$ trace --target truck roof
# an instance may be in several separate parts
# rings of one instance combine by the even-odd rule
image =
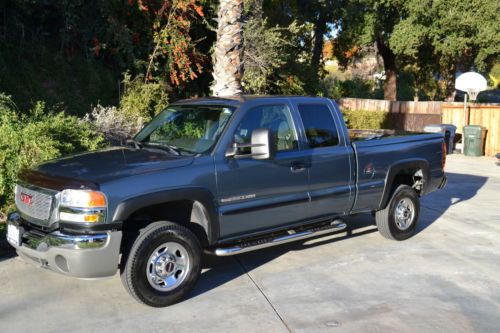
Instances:
[[[236,96],[213,97],[206,97],[187,99],[179,100],[171,104],[174,105],[222,105],[220,104],[238,106],[248,101],[262,99],[268,99],[289,98],[293,99],[304,98],[316,98],[320,99],[322,97],[306,96],[302,96],[296,95],[292,96],[282,95],[269,96],[263,95],[234,95]]]

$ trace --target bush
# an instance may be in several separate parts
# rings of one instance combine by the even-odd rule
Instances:
[[[168,103],[167,96],[161,84],[152,82],[144,82],[144,78],[140,75],[133,79],[130,74],[125,73],[123,82],[124,88],[124,92],[122,96],[118,107],[98,105],[92,109],[92,112],[85,115],[83,119],[96,130],[104,135],[105,139],[112,144],[120,144],[138,132],[141,128],[143,124],[149,121],[166,107]]]
[[[93,108],[92,112],[84,116],[84,121],[90,123],[94,129],[103,134],[106,140],[107,141],[113,144],[122,144],[126,139],[130,138],[138,132],[144,123],[144,118],[138,114],[131,113],[127,114],[116,107],[113,106],[109,107],[99,105]]]
[[[133,79],[126,73],[123,81],[124,89],[124,93],[121,97],[119,106],[120,112],[122,112],[126,119],[136,119],[140,117],[146,122],[150,120],[167,106],[168,100],[164,89],[160,83],[145,83],[143,76],[140,75]]]
[[[382,89],[377,87],[374,81],[368,80],[364,80],[360,78],[356,77],[348,79],[342,81],[337,79],[331,78],[326,78],[323,82],[324,89],[329,97],[334,99],[338,99],[347,97],[358,98],[380,98],[384,95]]]
[[[12,195],[18,172],[23,168],[31,167],[46,160],[55,158],[72,153],[95,149],[102,145],[103,141],[102,136],[94,131],[89,124],[74,116],[67,116],[61,109],[46,110],[44,102],[37,102],[31,109],[24,113],[19,110],[10,97],[0,93],[0,212],[6,213],[12,206]]]
[[[383,129],[392,128],[391,117],[390,113],[386,112],[381,112],[362,110],[342,110],[342,113],[346,122],[347,127],[350,129]]]

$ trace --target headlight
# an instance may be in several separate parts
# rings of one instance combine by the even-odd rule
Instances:
[[[107,207],[107,200],[103,192],[84,190],[68,190],[61,191],[60,202],[59,217],[61,221],[92,223],[101,222],[105,222],[106,211]]]

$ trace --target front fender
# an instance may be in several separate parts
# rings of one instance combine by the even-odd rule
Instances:
[[[218,240],[220,230],[216,204],[213,196],[211,192],[201,187],[189,187],[191,188],[172,189],[144,194],[127,199],[118,204],[113,216],[113,222],[122,222],[128,219],[132,214],[138,210],[149,206],[181,200],[188,200],[198,202],[204,207],[203,212],[206,216],[206,225],[202,225],[206,231],[209,244],[212,245]]]

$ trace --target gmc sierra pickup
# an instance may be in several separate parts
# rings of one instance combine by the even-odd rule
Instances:
[[[347,227],[341,218],[351,214],[372,213],[380,233],[388,239],[405,240],[415,233],[420,211],[419,197],[444,186],[445,145],[441,134],[380,131],[376,132],[348,131],[336,104],[330,99],[307,97],[243,97],[205,98],[179,101],[169,106],[124,145],[53,160],[21,173],[15,191],[16,212],[9,215],[7,239],[20,256],[41,266],[66,275],[82,278],[96,278],[112,276],[119,270],[125,287],[135,299],[150,306],[163,307],[181,300],[194,286],[200,275],[202,250],[222,257],[341,230]]]

